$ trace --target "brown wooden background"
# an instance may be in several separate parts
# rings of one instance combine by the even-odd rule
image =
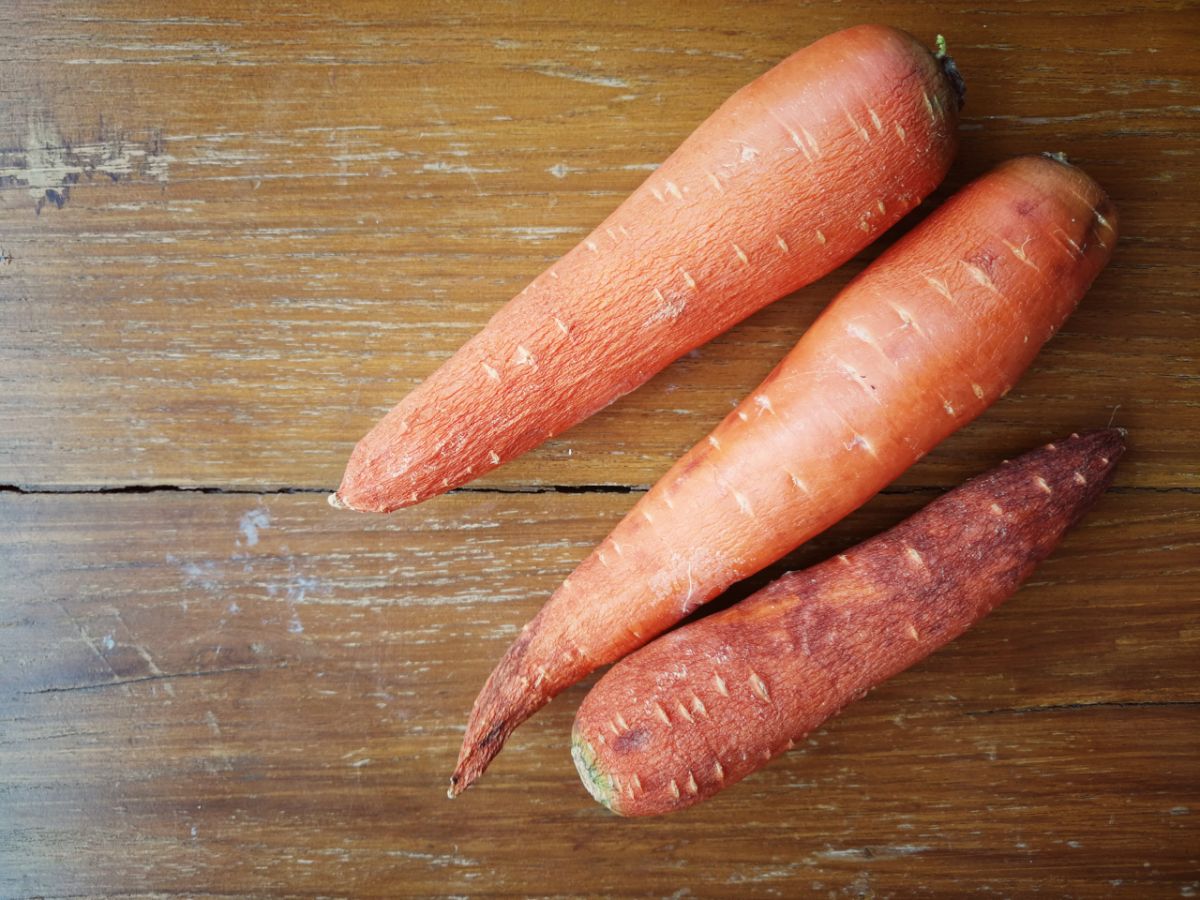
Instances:
[[[12,2],[0,2],[0,598],[0,895],[564,896],[1200,896],[1200,431],[1197,292],[1200,232],[1200,9],[1193,4],[1062,0],[1033,3],[458,3]],[[593,419],[468,489],[383,519],[333,512],[324,503],[357,436],[539,270],[575,243],[728,94],[798,47],[834,29],[871,20],[903,26],[927,41],[944,32],[969,84],[961,156],[940,196],[1015,152],[1063,150],[1107,186],[1122,213],[1123,236],[1112,266],[1013,393],[923,461],[871,505],[787,560],[806,564],[890,525],[958,481],[1038,442],[1116,419],[1133,445],[1112,492],[1018,596],[971,634],[857,704],[790,755],[716,800],[669,819],[623,822],[593,804],[576,781],[565,744],[581,685],[522,728],[479,787],[452,804],[443,795],[473,694],[517,629],[648,484],[754,386],[875,248],[824,282],[774,305]]]

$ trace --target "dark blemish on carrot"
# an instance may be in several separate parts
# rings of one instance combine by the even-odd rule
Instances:
[[[1023,217],[1028,217],[1036,207],[1036,204],[1031,200],[1025,199],[1015,203],[1015,209],[1018,214]]]
[[[998,255],[995,251],[985,247],[978,250],[966,258],[966,262],[974,265],[984,272],[990,278],[994,277],[995,262]]]
[[[638,727],[622,733],[611,743],[614,751],[620,753],[635,752],[644,748],[649,741],[649,733],[644,727]]]
[[[690,473],[704,462],[708,454],[708,445],[706,444],[696,448],[690,457],[680,463],[678,477],[682,477]]]
[[[481,739],[479,743],[479,747],[486,747],[500,739],[504,730],[506,722],[503,719],[494,725]]]

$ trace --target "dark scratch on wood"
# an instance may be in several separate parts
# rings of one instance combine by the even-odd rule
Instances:
[[[120,687],[135,684],[158,681],[209,677],[235,673],[256,672],[263,672],[275,669],[283,669],[288,667],[286,661],[273,666],[244,665],[202,670],[167,673],[156,673],[148,675],[102,682],[75,685],[55,686],[20,692],[27,695],[35,695],[97,690],[114,687]]]

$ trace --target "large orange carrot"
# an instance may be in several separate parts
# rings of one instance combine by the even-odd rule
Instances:
[[[1050,444],[951,491],[894,528],[816,567],[785,575],[745,601],[658,639],[615,665],[589,693],[578,710],[571,748],[582,780],[595,799],[622,815],[652,815],[690,806],[741,780],[869,690],[960,635],[1013,593],[1106,488],[1124,448],[1120,431],[1108,429]]]
[[[680,459],[564,583],[508,650],[476,700],[451,790],[457,793],[476,779],[514,728],[564,688],[650,639],[737,581],[766,566],[861,505],[940,441],[1005,393],[1065,319],[1109,258],[1115,238],[1116,213],[1100,187],[1081,171],[1055,158],[1032,156],[1010,161],[964,188],[848,285],[762,385],[704,440]]]
[[[919,203],[941,182],[954,155],[962,84],[948,56],[934,56],[906,33],[877,26],[860,26],[827,37],[788,58],[728,99],[596,230],[498,311],[484,328],[379,422],[356,446],[332,505],[380,513],[411,505],[468,482],[582,420],[641,384],[682,354],[718,335],[762,306],[833,271]]]

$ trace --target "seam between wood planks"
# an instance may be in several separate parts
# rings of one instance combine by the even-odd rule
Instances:
[[[1070,703],[1039,705],[1020,707],[1001,707],[989,709],[965,711],[965,715],[973,717],[1000,715],[1021,715],[1054,712],[1099,709],[1130,708],[1151,708],[1174,707],[1195,708],[1200,706],[1200,699],[1186,699],[1182,700],[1156,700],[1134,701],[1106,700]]]
[[[327,495],[333,492],[334,488],[277,486],[247,487],[230,486],[157,484],[79,485],[30,485],[9,483],[0,485],[0,493],[23,495],[149,494],[156,493],[187,493],[229,495],[266,495],[270,494]],[[553,493],[572,494],[601,493],[622,494],[643,493],[649,490],[650,485],[596,484],[575,485],[465,486],[450,491],[445,495],[462,494],[532,494]],[[1200,487],[1182,486],[1122,485],[1108,488],[1107,494],[1129,494],[1200,493]],[[920,485],[916,486],[888,486],[878,493],[886,495],[938,493],[948,489],[946,485]]]

